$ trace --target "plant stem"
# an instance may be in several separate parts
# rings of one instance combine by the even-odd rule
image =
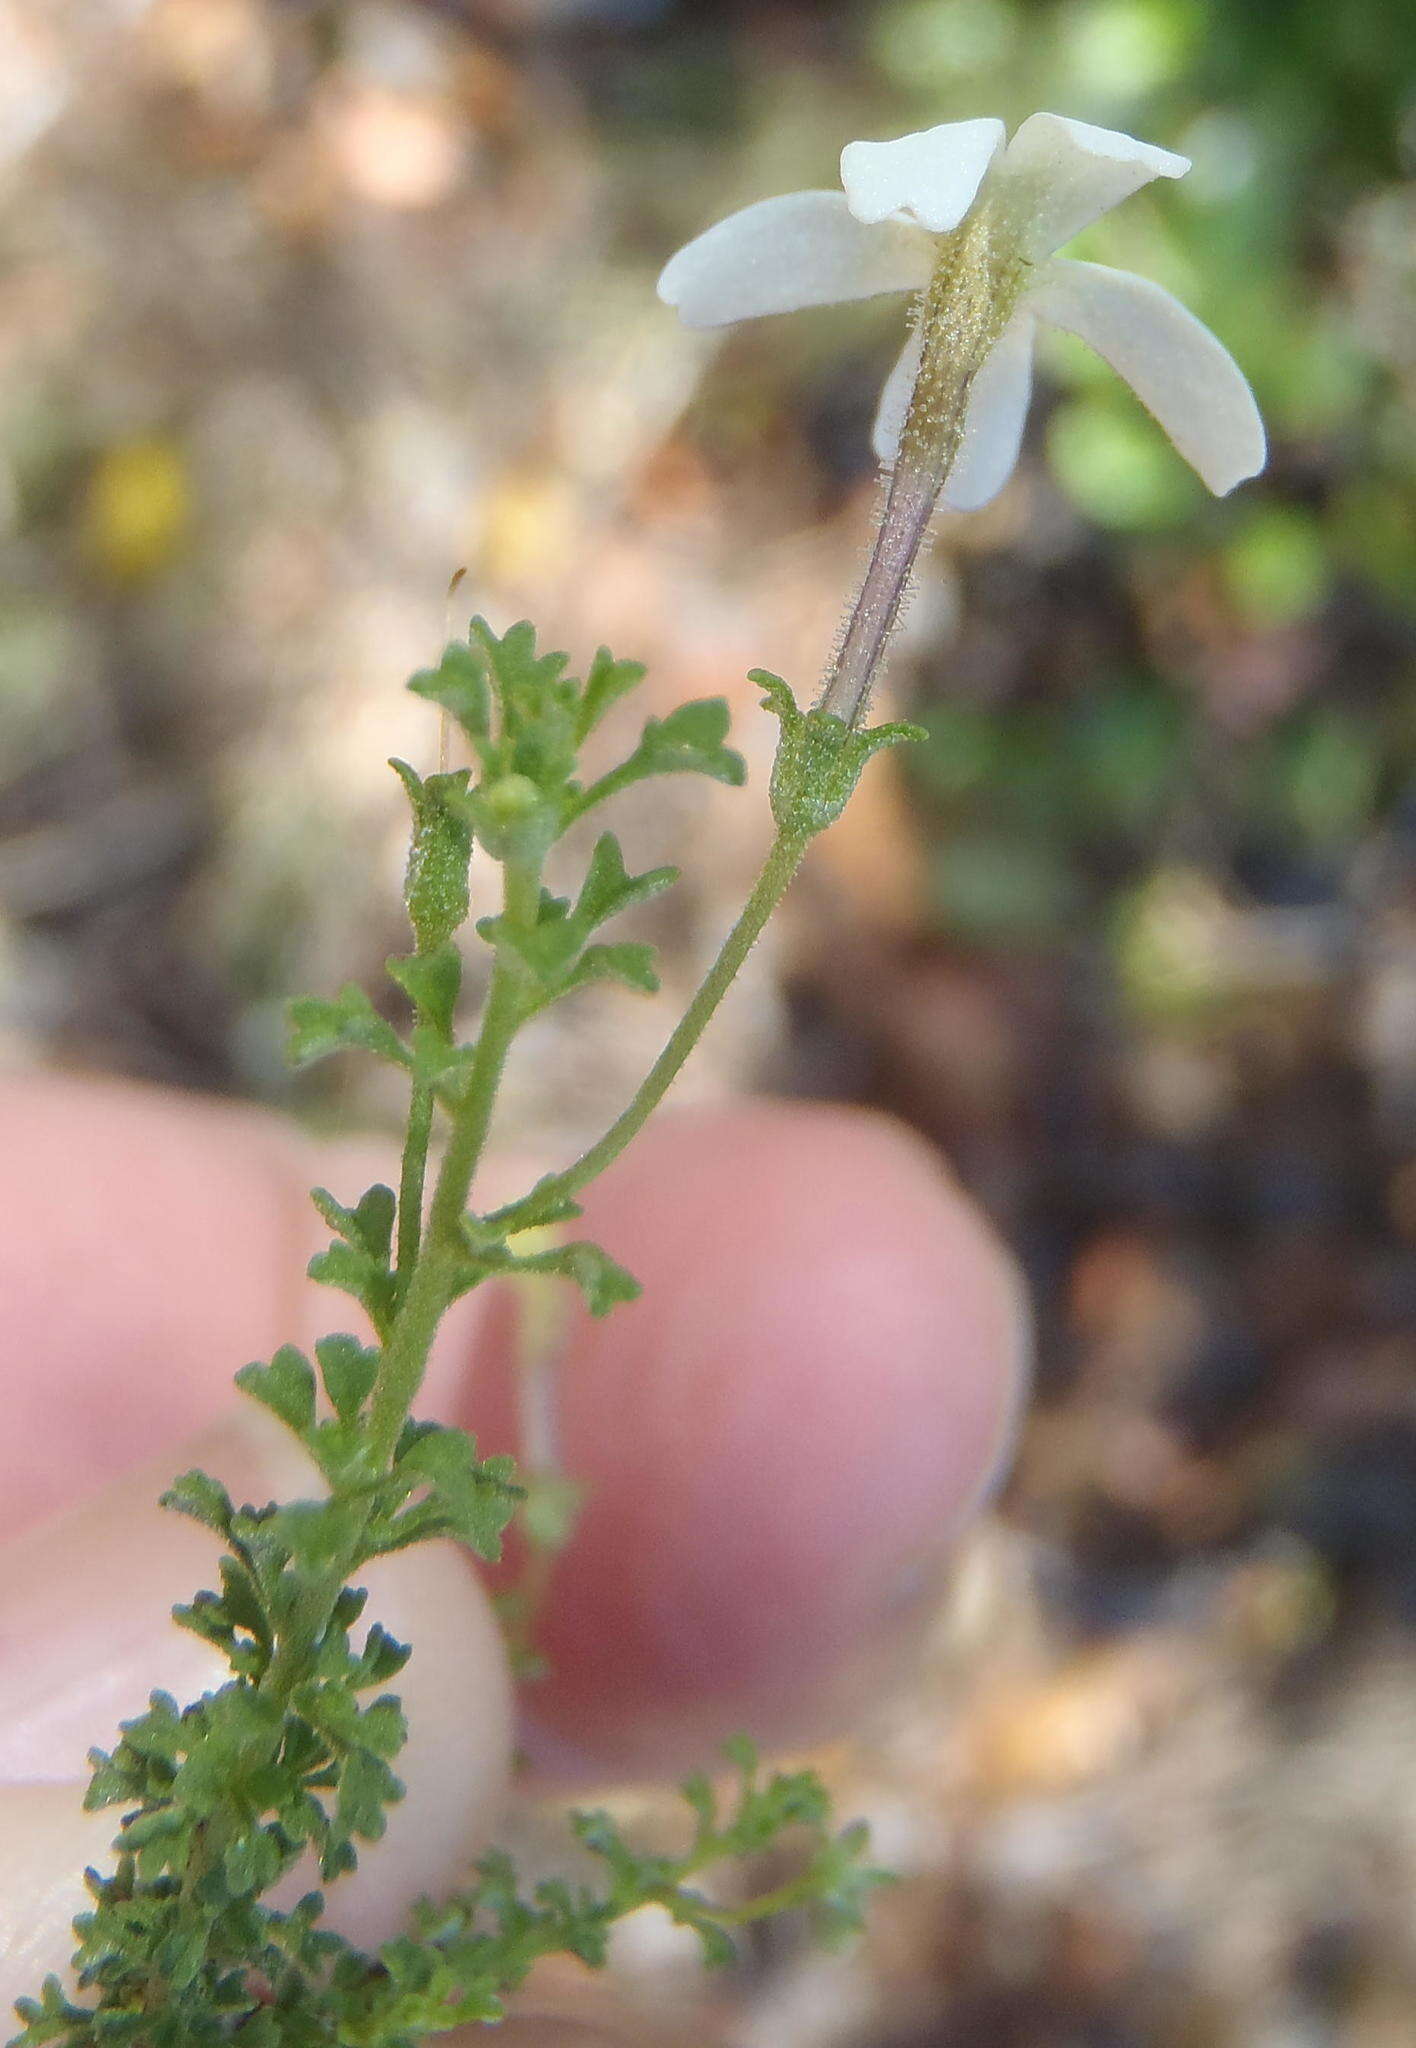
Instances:
[[[370,1406],[367,1444],[378,1467],[388,1464],[424,1373],[437,1325],[457,1291],[465,1259],[460,1226],[473,1179],[484,1148],[508,1052],[523,1019],[523,976],[506,946],[498,952],[468,1080],[453,1118],[451,1134],[429,1207],[427,1225],[387,1342]],[[504,870],[503,913],[507,923],[529,929],[539,904],[540,864],[508,860]]]
[[[422,1215],[427,1159],[431,1135],[434,1103],[433,1089],[427,1083],[415,1082],[411,1092],[408,1127],[403,1148],[398,1197],[396,1270],[399,1281],[405,1286],[418,1257],[422,1231]]]
[[[797,871],[810,836],[806,833],[778,834],[750,896],[684,1014],[628,1106],[595,1144],[564,1170],[546,1178],[527,1197],[487,1217],[488,1224],[500,1230],[515,1231],[521,1213],[531,1214],[548,1199],[570,1195],[590,1182],[624,1150],[662,1100],[691,1053]]]
[[[872,687],[902,614],[911,575],[939,496],[942,480],[936,472],[901,459],[891,476],[884,511],[861,590],[848,616],[839,647],[819,700],[819,708],[854,724],[863,718]]]
[[[905,604],[909,580],[935,508],[963,445],[973,384],[1012,313],[1022,286],[1022,272],[1006,244],[996,247],[988,210],[982,209],[957,230],[940,238],[939,255],[918,314],[920,359],[870,563],[818,701],[818,707],[853,725],[860,724]]]

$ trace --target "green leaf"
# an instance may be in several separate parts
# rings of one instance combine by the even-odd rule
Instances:
[[[452,1037],[455,1009],[462,984],[463,962],[456,946],[450,939],[430,950],[389,958],[385,965],[391,978],[404,990],[419,1012],[447,1039]]]
[[[355,1245],[347,1243],[334,1243],[311,1259],[306,1271],[312,1280],[350,1294],[363,1305],[376,1329],[382,1332],[386,1327],[394,1305],[394,1281],[385,1262],[375,1258]]]
[[[317,1187],[311,1191],[311,1199],[323,1219],[336,1234],[384,1265],[390,1260],[396,1201],[392,1188],[380,1183],[369,1188],[352,1210],[342,1205],[325,1188]]]
[[[489,943],[510,949],[534,977],[539,987],[527,1010],[540,1008],[587,982],[610,979],[651,994],[659,988],[653,947],[639,941],[610,945],[586,945],[593,929],[625,908],[658,894],[677,878],[677,870],[664,868],[633,876],[627,872],[617,838],[608,832],[597,841],[583,886],[573,908],[567,900],[542,892],[535,925],[529,931],[499,916],[480,920],[477,930]]]
[[[585,879],[575,905],[572,921],[578,930],[587,934],[628,907],[657,895],[678,881],[679,871],[673,867],[661,867],[632,877],[626,870],[619,842],[615,834],[607,832],[600,836],[594,847]]]
[[[398,1700],[393,1696],[385,1695],[360,1712],[358,1726],[359,1741],[371,1752],[387,1761],[402,1751],[407,1739],[407,1723]]]
[[[679,1792],[695,1815],[698,1839],[705,1839],[713,1834],[716,1818],[716,1799],[710,1780],[702,1772],[696,1772],[680,1783]]]
[[[702,1903],[688,1894],[678,1893],[669,1902],[670,1917],[679,1924],[690,1927],[699,1938],[705,1966],[711,1970],[727,1968],[737,1960],[738,1948],[732,1936],[709,1916]]]
[[[588,946],[556,989],[557,995],[598,980],[613,980],[645,994],[656,994],[661,987],[656,964],[656,948],[644,942],[619,942],[612,944],[599,944]]]
[[[269,1514],[264,1525],[271,1539],[285,1550],[292,1562],[305,1574],[321,1576],[346,1557],[362,1536],[366,1508],[360,1499],[334,1496],[323,1500],[299,1500],[282,1505]]]
[[[524,1230],[579,1220],[583,1213],[581,1206],[570,1196],[561,1192],[556,1184],[557,1176],[551,1173],[535,1185],[528,1195],[482,1219],[482,1228],[487,1234],[486,1241],[495,1244]]]
[[[305,1438],[313,1428],[315,1419],[315,1375],[308,1359],[295,1346],[285,1345],[276,1352],[268,1365],[257,1362],[242,1367],[235,1376],[236,1383],[241,1389],[270,1410],[300,1438]]]
[[[411,1653],[409,1646],[398,1641],[376,1621],[371,1626],[352,1681],[357,1690],[387,1681],[398,1674],[405,1666]]]
[[[640,684],[646,673],[645,666],[637,661],[616,661],[608,649],[602,646],[598,649],[582,690],[577,736],[582,743],[615,702]]]
[[[479,921],[477,931],[490,945],[508,948],[546,986],[557,986],[583,945],[583,937],[570,916],[570,902],[542,890],[535,923],[528,929],[497,915]]]
[[[433,1088],[441,1099],[455,1106],[475,1059],[476,1045],[455,1045],[432,1023],[415,1026],[411,1040],[414,1078]]]
[[[563,653],[537,654],[534,628],[524,621],[512,626],[504,636],[497,636],[482,618],[472,620],[471,636],[485,654],[501,713],[501,738],[497,766],[502,776],[525,778],[547,797],[559,792],[574,772],[578,750],[579,684],[564,674],[568,657]]]
[[[316,1341],[315,1352],[325,1390],[341,1421],[352,1422],[358,1415],[375,1384],[382,1353],[376,1348],[365,1347],[355,1336],[341,1333],[328,1336]]]
[[[470,642],[483,652],[504,707],[512,706],[524,716],[563,686],[562,678],[569,659],[565,653],[553,651],[541,656],[536,653],[536,631],[530,621],[520,621],[510,627],[504,635],[498,636],[483,616],[474,616],[469,629]]]
[[[746,780],[746,765],[741,755],[724,745],[731,721],[726,699],[716,698],[693,701],[677,708],[665,720],[649,719],[631,762],[637,769],[636,777],[685,772],[698,773],[736,787]]]
[[[222,1589],[222,1603],[228,1616],[236,1627],[244,1630],[259,1642],[269,1645],[271,1638],[270,1622],[258,1582],[246,1563],[237,1557],[222,1557],[219,1567]]]
[[[642,1291],[640,1284],[599,1246],[587,1241],[578,1241],[525,1257],[510,1256],[506,1270],[557,1275],[571,1279],[581,1289],[591,1313],[597,1317],[604,1317],[617,1305],[635,1300]]]
[[[426,1533],[452,1533],[483,1557],[494,1562],[500,1555],[501,1537],[522,1495],[514,1480],[515,1463],[505,1456],[479,1460],[474,1439],[459,1430],[427,1424],[412,1426],[397,1460],[396,1471],[399,1479],[426,1486],[438,1526],[435,1532],[430,1522]]]
[[[179,1476],[160,1498],[160,1506],[195,1520],[223,1536],[229,1535],[234,1508],[231,1498],[224,1486],[204,1472],[195,1469]]]
[[[451,716],[474,743],[485,740],[490,730],[491,696],[486,656],[482,648],[461,642],[451,642],[445,647],[438,669],[419,671],[409,681],[408,690],[437,704]]]
[[[292,1064],[302,1066],[342,1050],[362,1049],[407,1068],[412,1058],[391,1025],[377,1014],[367,994],[351,982],[332,1001],[313,997],[295,998],[288,1007],[289,1031],[288,1056]]]
[[[366,1191],[357,1204],[353,1213],[353,1241],[367,1251],[372,1258],[388,1263],[391,1253],[392,1235],[396,1209],[396,1198],[391,1187],[377,1182]]]
[[[337,1807],[338,1826],[344,1832],[371,1841],[380,1840],[387,1828],[386,1808],[403,1798],[404,1787],[385,1762],[367,1750],[356,1750],[350,1754],[339,1775]]]

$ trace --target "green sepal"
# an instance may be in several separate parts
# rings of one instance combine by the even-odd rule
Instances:
[[[363,1049],[404,1068],[411,1066],[411,1055],[389,1022],[379,1016],[366,992],[350,982],[331,1000],[314,997],[297,997],[288,1006],[289,1034],[287,1052],[292,1065],[304,1065],[346,1049]]]
[[[405,902],[420,954],[432,953],[450,939],[466,920],[469,906],[469,866],[472,848],[472,829],[464,804],[458,802],[467,792],[470,771],[463,769],[422,778],[407,763],[395,758],[390,764],[403,782],[414,820],[404,884]]]
[[[899,721],[860,731],[819,707],[803,713],[785,680],[759,668],[748,677],[764,689],[763,706],[780,720],[781,731],[770,783],[770,800],[774,819],[783,835],[810,838],[838,820],[870,756],[886,746],[926,738],[923,728]]]
[[[461,988],[463,969],[462,958],[455,944],[449,938],[437,945],[410,955],[390,957],[385,964],[388,974],[408,996],[419,1013],[447,1039],[452,1037],[455,1011]]]
[[[437,704],[455,720],[475,746],[487,740],[491,722],[491,692],[486,658],[482,649],[456,640],[446,645],[438,669],[419,671],[409,680],[409,690]]]

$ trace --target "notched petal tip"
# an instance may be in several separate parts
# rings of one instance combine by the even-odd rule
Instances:
[[[1014,134],[995,174],[997,187],[1014,213],[1023,253],[1035,262],[1045,259],[1080,231],[1154,178],[1180,178],[1190,169],[1190,159],[1126,134],[1046,112],[1030,116]]]
[[[841,156],[841,181],[851,213],[864,224],[873,225],[892,220],[909,220],[932,233],[945,233],[957,227],[972,206],[983,179],[1004,138],[1004,123],[992,117],[939,125],[884,142],[858,141],[847,145]]]
[[[1009,148],[1024,153],[1034,148],[1071,152],[1114,164],[1125,164],[1144,168],[1148,176],[1177,178],[1186,174],[1192,166],[1189,158],[1121,131],[1112,130],[1050,112],[1038,112],[1022,122]]]

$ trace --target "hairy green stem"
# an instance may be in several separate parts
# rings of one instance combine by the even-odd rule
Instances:
[[[418,1257],[422,1233],[422,1214],[427,1161],[433,1121],[434,1095],[430,1085],[415,1081],[411,1093],[408,1127],[402,1152],[397,1215],[396,1272],[401,1284],[406,1285]]]
[[[522,975],[505,946],[498,953],[468,1080],[453,1118],[451,1134],[429,1207],[427,1228],[390,1333],[370,1405],[368,1440],[372,1458],[380,1469],[389,1462],[424,1374],[436,1327],[458,1289],[460,1269],[465,1262],[460,1226],[473,1179],[490,1129],[495,1102],[510,1047],[523,1020]],[[508,860],[504,872],[503,915],[510,924],[529,929],[535,918],[540,892],[540,864]]]
[[[918,312],[920,360],[869,564],[818,700],[819,707],[856,726],[861,723],[905,606],[911,576],[937,504],[963,444],[973,383],[1012,313],[1022,286],[1022,271],[1006,245],[998,247],[986,208],[940,240],[938,259]]]
[[[699,986],[689,1006],[628,1106],[594,1145],[568,1167],[542,1181],[526,1198],[488,1216],[488,1224],[500,1230],[515,1231],[522,1215],[531,1215],[549,1199],[572,1195],[590,1182],[624,1150],[660,1103],[687,1060],[798,869],[810,838],[808,833],[779,833],[743,910]]]

